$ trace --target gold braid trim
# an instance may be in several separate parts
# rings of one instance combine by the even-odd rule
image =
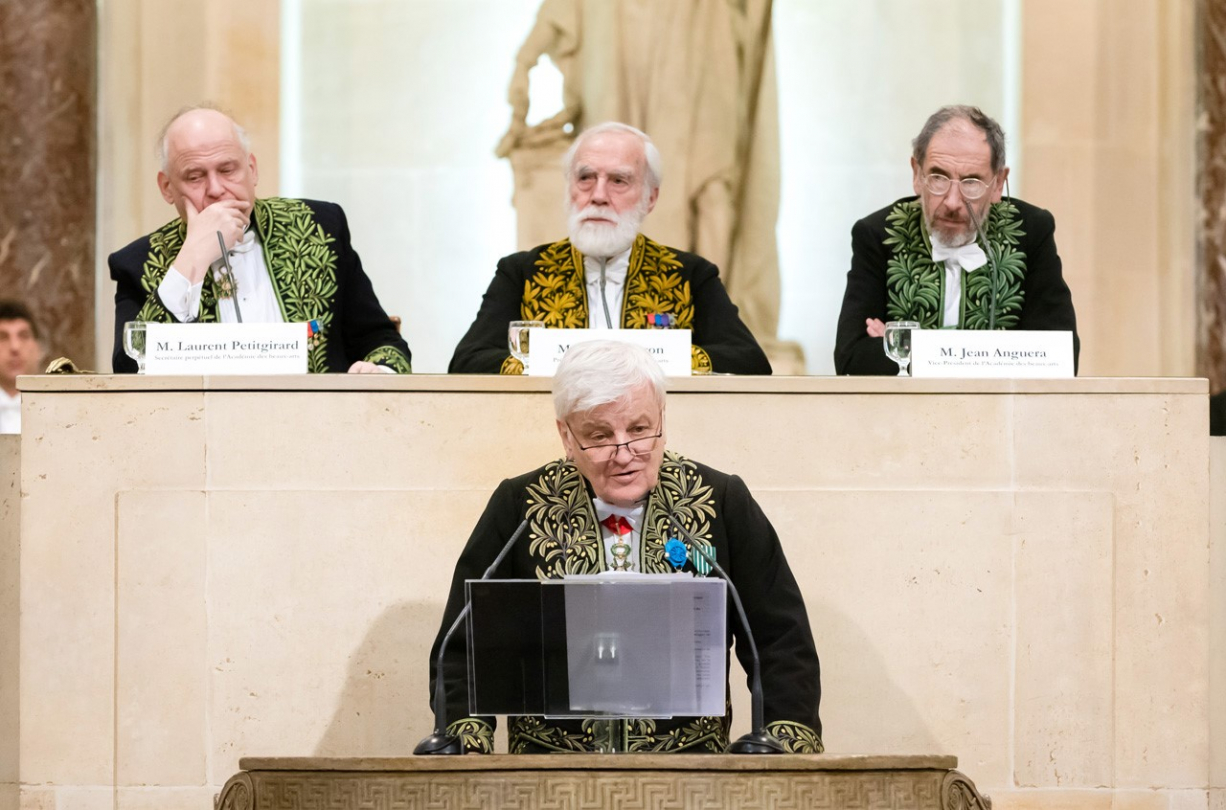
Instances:
[[[819,735],[811,728],[806,725],[792,721],[776,721],[768,724],[765,729],[782,743],[787,753],[811,754],[824,753],[824,745]]]
[[[672,753],[701,751],[720,753],[726,749],[729,738],[727,722],[724,717],[697,717],[687,724],[666,733],[658,732],[655,720],[635,719],[627,721],[623,742],[626,752]],[[597,750],[595,735],[595,720],[589,718],[582,721],[576,732],[534,716],[517,716],[509,718],[508,731],[508,747],[511,754],[529,753],[536,749],[542,749],[554,753],[591,753]]]
[[[636,238],[631,251],[621,318],[621,328],[647,329],[657,314],[671,317],[671,328],[693,329],[694,309],[690,283],[681,275],[682,265],[674,251],[639,234]],[[546,247],[534,264],[536,269],[525,281],[520,313],[521,319],[541,321],[549,328],[584,328],[590,324],[584,277],[582,254],[565,238]],[[692,369],[699,374],[712,371],[710,356],[696,345],[692,350]],[[522,363],[509,356],[501,366],[499,374],[523,374]]]
[[[488,722],[479,718],[468,717],[454,722],[447,726],[447,733],[460,737],[466,753],[473,753],[492,754],[494,749],[493,728]]]

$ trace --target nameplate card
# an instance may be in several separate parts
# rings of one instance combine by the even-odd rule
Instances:
[[[529,352],[528,375],[533,376],[553,376],[561,360],[571,345],[593,340],[618,340],[643,347],[658,361],[666,376],[674,377],[692,375],[691,350],[691,329],[566,329],[532,328],[529,332]]]
[[[308,325],[304,323],[216,324],[170,324],[148,323],[146,337],[146,375],[255,375],[306,374],[309,339]]]
[[[1072,335],[1071,331],[975,330],[930,329],[913,331],[911,337],[911,373],[913,377],[946,378],[1070,378],[1074,376]]]

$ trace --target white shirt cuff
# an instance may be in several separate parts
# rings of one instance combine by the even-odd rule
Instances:
[[[380,373],[391,374],[397,373],[393,368],[383,365],[376,365]]]
[[[163,305],[178,322],[194,321],[199,315],[202,282],[192,284],[172,265],[159,285],[157,293]]]

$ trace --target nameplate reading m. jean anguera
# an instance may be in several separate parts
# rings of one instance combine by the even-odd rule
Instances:
[[[247,375],[305,374],[307,370],[308,325],[304,323],[253,324],[165,324],[149,323],[146,329],[146,374],[154,375]]]
[[[688,376],[692,375],[691,356],[691,329],[566,329],[532,328],[529,332],[528,374],[532,376],[553,376],[562,358],[571,345],[593,340],[618,340],[643,347],[658,361],[666,376]]]
[[[1070,378],[1074,376],[1072,332],[1066,331],[1019,331],[943,330],[914,330],[911,336],[911,373],[913,377],[946,378]]]

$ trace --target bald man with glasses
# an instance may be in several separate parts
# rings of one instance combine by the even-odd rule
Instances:
[[[912,167],[915,196],[904,198],[858,221],[852,229],[853,256],[838,325],[834,357],[836,374],[897,375],[897,364],[885,355],[881,339],[886,321],[918,321],[922,328],[1062,330],[1073,331],[1075,364],[1079,351],[1074,309],[1054,240],[1054,219],[1048,211],[1003,194],[1008,180],[1003,132],[998,123],[974,106],[946,106],[932,115],[913,142]]]

